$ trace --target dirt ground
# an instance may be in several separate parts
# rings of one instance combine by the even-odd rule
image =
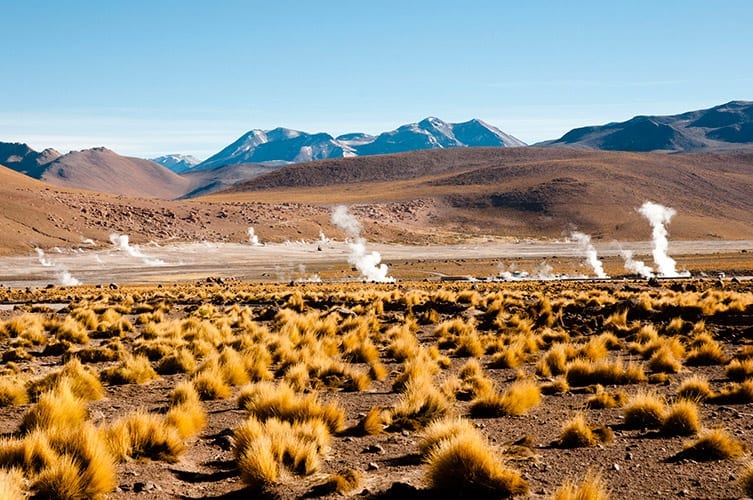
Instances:
[[[568,479],[580,480],[588,469],[601,472],[614,498],[740,498],[745,496],[737,480],[744,460],[736,459],[709,461],[682,453],[689,438],[665,436],[654,429],[631,429],[624,427],[621,409],[587,409],[585,403],[594,388],[572,385],[566,392],[544,395],[541,402],[523,415],[471,419],[474,425],[500,454],[525,437],[529,445],[524,452],[507,457],[507,463],[519,471],[530,487],[529,498],[548,498]],[[118,465],[118,488],[106,498],[247,498],[249,494],[240,478],[232,453],[232,433],[247,414],[237,406],[238,386],[229,398],[202,402],[208,415],[207,426],[186,442],[186,451],[176,463],[132,459]],[[218,309],[236,304],[250,308],[259,323],[271,327],[268,310],[282,307],[280,300],[270,301],[268,296],[285,297],[298,290],[306,297],[331,296],[334,285],[313,283],[281,284],[208,279],[191,286],[166,283],[148,287],[55,287],[47,289],[0,289],[0,319],[7,320],[34,308],[51,317],[64,317],[69,308],[56,312],[56,308],[133,292],[154,304],[170,296],[170,319],[186,318],[202,304],[213,300]],[[426,467],[417,452],[421,431],[403,430],[375,435],[335,434],[319,471],[307,477],[286,475],[266,494],[277,498],[335,497],[339,494],[318,494],[317,489],[330,475],[348,467],[362,472],[362,482],[349,496],[389,498],[435,498],[438,493],[427,490]],[[750,297],[753,286],[746,280],[711,277],[649,284],[644,280],[591,283],[576,282],[522,283],[455,283],[400,281],[395,285],[359,285],[365,288],[392,291],[397,298],[415,290],[430,293],[445,290],[489,294],[507,290],[533,294],[540,292],[551,300],[587,290],[634,295],[664,291],[677,294],[722,291]],[[146,384],[108,385],[106,398],[89,403],[90,420],[99,426],[138,408],[159,414],[167,409],[169,391],[188,374],[164,375]],[[354,426],[373,407],[390,408],[400,396],[391,389],[402,364],[387,357],[382,347],[380,353],[389,375],[362,391],[323,390],[323,401],[336,400],[346,412],[346,427]],[[753,307],[749,304],[740,313],[702,317],[729,360],[753,341]],[[753,404],[700,404],[703,428],[723,427],[749,447],[753,447]],[[562,448],[554,445],[564,423],[582,410],[590,422],[606,425],[615,433],[612,442],[584,448]],[[613,306],[603,309],[586,306],[570,311],[561,326],[574,338],[584,339],[605,332],[604,318],[620,308]],[[707,377],[714,392],[729,384],[724,365],[686,366],[660,383],[647,386],[671,401],[680,383],[693,373]],[[518,368],[491,368],[488,353],[478,359],[498,388],[503,391],[524,374],[542,384],[551,379],[536,374],[537,355],[532,355]],[[439,315],[435,322],[421,325],[415,336],[423,347],[437,346],[434,330],[438,322],[482,314],[478,306],[456,303],[435,304]],[[737,253],[720,258],[679,261],[697,274],[721,270],[750,274],[753,267]],[[63,356],[46,354],[40,349],[30,349],[31,359],[15,361],[24,377],[39,377],[62,365]],[[464,274],[484,274],[500,263],[491,258],[472,261],[433,261],[428,264],[437,273],[452,275],[457,267]],[[8,438],[18,432],[19,422],[31,405],[0,407],[0,433]],[[402,322],[412,312],[396,302],[385,302],[385,311],[379,319],[385,327]],[[437,386],[456,373],[468,359],[444,350],[452,365],[437,376]],[[613,355],[626,362],[646,363],[644,359],[626,349],[626,339]],[[657,312],[639,319],[662,327],[675,316]],[[469,402],[454,399],[452,414],[469,417]],[[396,276],[410,275],[411,263],[390,262]],[[323,312],[333,303],[306,301],[305,310]],[[644,383],[605,387],[634,394]],[[123,343],[130,346],[143,332],[139,325]],[[578,267],[578,259],[563,259],[561,266]],[[8,351],[10,338],[0,342],[0,351]],[[700,319],[677,309],[687,321]],[[519,261],[522,268],[539,258]],[[93,364],[100,371],[112,362]],[[105,342],[93,338],[91,347]],[[608,271],[617,261],[607,260]],[[136,314],[127,317],[136,324]]]

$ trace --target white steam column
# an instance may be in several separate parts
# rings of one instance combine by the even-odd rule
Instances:
[[[676,270],[676,262],[668,254],[668,232],[665,226],[670,222],[672,218],[677,212],[673,209],[653,202],[647,201],[640,207],[639,211],[649,222],[652,228],[652,242],[653,246],[652,253],[654,261],[657,267],[657,275],[660,277],[666,277],[670,278],[679,277],[686,277],[690,273],[678,273]]]
[[[381,255],[376,250],[366,254],[366,240],[360,236],[361,226],[359,222],[348,211],[346,206],[341,205],[334,207],[331,221],[341,229],[346,232],[351,239],[346,241],[351,251],[348,262],[356,267],[364,278],[370,281],[379,282],[394,282],[394,278],[388,276],[388,266],[381,262]]]
[[[586,261],[594,271],[595,275],[599,278],[608,278],[609,276],[604,272],[602,263],[598,258],[597,252],[591,241],[591,237],[584,233],[575,231],[570,234],[572,239],[577,242],[586,259]]]

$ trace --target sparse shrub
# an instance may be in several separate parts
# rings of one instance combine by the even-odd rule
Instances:
[[[716,394],[714,394],[707,399],[709,402],[717,404],[745,404],[753,402],[753,380],[749,379],[742,382],[731,384],[723,388]]]
[[[541,384],[540,388],[543,395],[544,394],[550,395],[553,394],[560,394],[568,392],[570,388],[566,378],[564,376],[560,376],[548,382]]]
[[[730,380],[737,381],[742,381],[752,376],[753,376],[753,358],[742,360],[734,359],[726,366],[725,373]]]
[[[142,384],[158,378],[158,376],[152,367],[149,360],[146,356],[126,356],[124,360],[115,366],[102,370],[101,377],[107,382],[114,385],[131,384]]]
[[[692,349],[687,355],[685,359],[685,364],[689,366],[697,366],[720,365],[727,363],[727,358],[721,345],[711,339],[708,340],[701,343]]]
[[[738,475],[738,481],[744,492],[748,497],[753,497],[753,461],[748,460],[743,466],[740,471]]]
[[[12,469],[8,470],[0,470],[0,498],[7,500],[22,500],[26,498],[24,491],[24,479],[21,471],[17,469]]]
[[[612,393],[605,391],[603,387],[599,385],[595,394],[591,396],[587,399],[585,404],[587,408],[596,409],[615,408],[623,406],[627,400],[627,396],[624,391],[619,390]]]
[[[74,358],[69,361],[59,370],[54,371],[41,378],[30,382],[26,388],[32,400],[36,400],[39,395],[44,392],[49,391],[59,385],[62,379],[67,379],[71,389],[76,396],[89,401],[99,400],[104,396],[105,392],[95,372],[81,364],[78,359]]]
[[[580,358],[574,360],[567,364],[566,371],[566,376],[569,383],[574,386],[583,386],[592,384],[615,385],[621,385],[638,383],[646,381],[647,378],[641,365],[632,363],[625,365],[619,361],[610,362],[606,360],[595,362],[591,362]]]
[[[712,394],[711,388],[707,379],[701,375],[695,374],[682,381],[677,390],[677,394],[678,398],[701,402],[709,398]]]
[[[561,487],[557,489],[553,496],[553,500],[609,500],[611,497],[605,481],[600,475],[589,470],[581,483],[577,484],[570,480],[564,483]]]
[[[38,402],[24,415],[21,426],[22,430],[27,432],[36,428],[45,429],[66,429],[79,427],[86,419],[89,414],[85,402],[73,393],[69,379],[64,377],[55,388],[41,395]]]
[[[446,495],[457,496],[461,494],[471,497],[505,497],[528,494],[528,485],[518,472],[504,466],[499,459],[480,436],[468,433],[443,441],[430,453],[426,460],[428,465],[428,482],[431,489]]]
[[[262,435],[249,444],[241,453],[237,461],[240,472],[241,478],[246,485],[253,490],[261,490],[276,482],[279,476],[279,464],[272,451],[272,442],[270,438]]]
[[[667,373],[678,373],[682,367],[682,363],[679,359],[675,358],[671,349],[667,347],[661,347],[652,355],[647,364],[648,368],[654,372]]]
[[[701,428],[698,410],[698,405],[693,401],[682,399],[670,406],[664,419],[661,425],[662,434],[676,436],[690,436],[698,433]]]
[[[198,393],[191,382],[184,381],[177,384],[169,398],[170,402],[170,407],[165,416],[167,423],[176,428],[182,437],[188,437],[194,434],[204,427],[206,420],[206,413],[203,407]]]
[[[180,373],[192,373],[196,367],[196,360],[193,354],[190,350],[183,348],[179,348],[159,360],[156,366],[156,372],[164,375]]]
[[[342,470],[335,474],[330,474],[326,482],[316,489],[324,494],[333,493],[346,494],[356,489],[360,485],[362,476],[359,471],[351,468],[347,468]]]
[[[640,389],[636,394],[629,398],[623,409],[624,425],[629,428],[637,429],[646,428],[659,428],[664,420],[666,413],[664,402],[659,396],[652,392],[648,392]]]
[[[436,418],[444,416],[450,409],[449,403],[445,397],[433,384],[430,378],[418,378],[409,380],[405,392],[390,411],[390,429],[395,430],[405,429],[412,430],[420,429]]]
[[[420,455],[425,458],[443,441],[464,435],[473,435],[478,432],[471,422],[466,419],[458,417],[446,417],[432,421],[422,432],[420,440],[418,444]]]
[[[248,411],[250,415],[262,420],[274,417],[291,422],[297,420],[321,418],[325,421],[331,432],[336,433],[342,431],[345,416],[343,411],[335,401],[325,404],[320,403],[316,393],[301,395],[297,394],[290,386],[283,382],[276,384],[268,382],[259,382],[248,385],[241,389],[238,398],[238,406]]]
[[[4,376],[0,378],[0,407],[19,405],[26,404],[29,400],[26,388],[24,382],[17,377],[13,376]]]
[[[506,390],[504,394],[493,393],[481,396],[472,401],[469,409],[472,417],[497,417],[509,415],[522,415],[529,409],[539,404],[541,399],[541,392],[535,381],[524,379],[515,382]]]
[[[739,458],[747,453],[747,446],[742,442],[730,436],[728,432],[723,429],[713,429],[702,432],[696,441],[687,443],[685,447],[684,453],[692,456],[698,460],[707,461]]]
[[[180,434],[177,429],[169,425],[163,416],[141,411],[137,411],[113,421],[105,430],[108,446],[116,459],[123,460],[127,457],[136,458],[144,457],[174,463],[185,450]]]
[[[215,362],[206,364],[202,369],[195,374],[192,380],[194,387],[198,392],[202,400],[208,400],[225,399],[231,396],[231,388],[226,381],[224,375],[222,368]]]
[[[594,446],[597,444],[611,441],[613,437],[612,430],[605,426],[590,426],[587,422],[585,416],[582,412],[578,412],[575,417],[565,424],[556,442],[557,446],[565,448],[585,447]]]

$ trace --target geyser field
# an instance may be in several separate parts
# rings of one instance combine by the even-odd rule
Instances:
[[[76,249],[36,249],[33,256],[0,258],[0,494],[5,498],[129,498],[146,494],[156,498],[336,498],[344,495],[373,498],[649,498],[653,497],[728,498],[753,495],[753,427],[753,287],[750,242],[670,241],[666,227],[674,212],[648,202],[641,207],[650,242],[602,242],[575,230],[557,241],[478,240],[459,245],[417,247],[369,243],[359,222],[344,206],[333,209],[332,221],[347,237],[269,244],[263,232],[249,227],[246,243],[133,244],[127,234],[112,233],[107,243],[86,242]]]

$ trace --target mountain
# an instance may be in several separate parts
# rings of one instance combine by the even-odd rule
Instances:
[[[396,153],[416,150],[459,147],[499,147],[526,146],[523,142],[480,120],[475,119],[468,122],[453,124],[431,117],[419,122],[401,126],[397,129],[374,136],[361,133],[349,133],[334,137],[325,133],[310,134],[305,132],[282,128],[267,131],[255,129],[245,134],[221,151],[194,168],[198,170],[213,168],[225,165],[247,163],[258,163],[278,166],[315,160]]]
[[[150,159],[150,160],[167,168],[176,173],[183,173],[192,169],[202,161],[190,155],[170,154]]]
[[[8,143],[0,142],[0,164],[17,171],[33,177],[38,178],[45,165],[62,155],[59,152],[50,148],[46,149],[40,153],[30,148],[27,144],[19,143]]]
[[[753,151],[753,102],[745,101],[733,101],[716,107],[667,116],[637,116],[628,121],[573,129],[557,140],[544,142],[539,145],[556,146],[567,146],[588,149],[646,152],[652,151],[675,152],[696,152]]]
[[[160,165],[148,160],[122,156],[106,148],[100,147],[66,154],[45,165],[39,178],[51,184],[72,188],[123,195],[171,199],[182,195],[189,189],[190,181]]]
[[[182,195],[183,198],[190,198],[205,195],[228,188],[237,183],[249,180],[270,172],[279,168],[279,166],[249,163],[250,164],[240,164],[226,165],[209,169],[193,170],[188,171],[181,174],[184,178],[188,180],[190,186],[188,192]]]

